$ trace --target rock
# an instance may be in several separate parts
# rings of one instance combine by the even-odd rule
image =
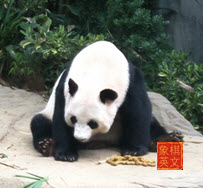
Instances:
[[[62,188],[72,187],[76,188],[83,187],[93,188],[98,187],[139,188],[148,187],[152,187],[156,188],[161,187],[203,187],[203,136],[185,136],[184,139],[184,149],[183,170],[179,171],[170,170],[157,170],[156,167],[130,166],[112,166],[106,163],[98,165],[98,161],[102,161],[111,156],[118,153],[118,150],[114,148],[110,149],[94,150],[83,150],[79,151],[80,156],[79,161],[73,163],[56,161],[51,157],[46,158],[34,150],[32,144],[32,140],[29,123],[33,115],[37,112],[43,109],[46,103],[41,96],[33,93],[18,89],[14,90],[0,85],[0,153],[6,154],[9,158],[0,159],[0,188],[14,188],[22,186],[32,181],[32,180],[14,177],[17,175],[27,175],[26,172],[30,172],[45,177],[49,176],[49,181],[50,185],[44,184],[43,187]],[[192,125],[180,120],[181,126],[177,123],[178,119],[174,119],[181,115],[170,105],[165,98],[158,94],[153,93],[149,93],[152,100],[153,104],[157,101],[162,105],[161,111],[166,111],[165,114],[172,114],[162,126],[173,124],[172,128],[168,127],[169,130],[176,130],[175,125],[179,126],[185,130],[184,134],[188,134],[193,131],[193,135],[198,134],[191,126]],[[156,160],[156,153],[149,153],[144,157]],[[155,114],[157,106],[153,105]],[[164,104],[157,99],[160,97]],[[170,108],[170,113],[166,110]],[[161,121],[162,114],[159,118]]]
[[[167,132],[174,132],[172,131],[180,132],[185,135],[202,136],[199,132],[194,129],[191,123],[187,120],[176,110],[174,106],[172,106],[170,102],[163,96],[157,93],[149,92],[148,92],[150,99],[151,100],[153,109],[153,113],[163,127],[166,128]]]
[[[203,55],[202,51],[203,45],[202,41],[203,31],[202,27],[203,19],[203,14],[202,10],[203,6],[203,0],[178,0],[174,1],[162,0],[153,0],[154,5],[153,13],[158,14],[156,13],[163,15],[165,19],[170,21],[169,25],[166,26],[166,31],[170,36],[173,46],[177,51],[183,51],[190,54],[189,59],[198,63],[199,64],[203,62]]]

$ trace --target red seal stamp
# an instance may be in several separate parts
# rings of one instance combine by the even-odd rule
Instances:
[[[183,143],[181,142],[157,142],[157,170],[183,170]]]

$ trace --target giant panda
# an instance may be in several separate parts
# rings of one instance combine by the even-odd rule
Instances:
[[[178,134],[174,133],[168,134],[165,129],[161,126],[152,114],[152,110],[151,103],[146,90],[144,79],[142,72],[126,59],[122,52],[113,44],[107,41],[98,41],[86,47],[80,51],[66,69],[60,75],[55,84],[51,95],[45,109],[35,115],[31,121],[31,129],[33,137],[33,144],[36,150],[46,156],[53,155],[56,160],[72,162],[78,160],[78,148],[88,147],[88,143],[95,148],[103,143],[120,147],[122,155],[130,154],[140,156],[145,155],[153,144],[160,140],[169,141],[180,141],[182,137]]]

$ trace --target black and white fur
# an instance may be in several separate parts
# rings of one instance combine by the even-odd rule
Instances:
[[[31,122],[31,128],[33,136],[34,147],[45,156],[53,155],[56,160],[67,161],[74,161],[78,159],[78,155],[77,151],[79,143],[104,142],[106,141],[113,145],[114,144],[120,146],[122,155],[130,154],[140,156],[148,152],[151,140],[158,141],[159,136],[168,135],[163,127],[161,127],[157,121],[152,115],[152,109],[150,101],[146,91],[144,79],[140,70],[127,61],[125,57],[112,43],[105,41],[100,41],[90,45],[82,50],[73,60],[67,68],[60,76],[56,82],[49,100],[44,110],[35,115]],[[181,137],[177,137],[176,142]],[[118,118],[118,123],[115,122]],[[174,138],[174,135],[169,135]]]

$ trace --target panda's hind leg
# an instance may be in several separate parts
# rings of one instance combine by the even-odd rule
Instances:
[[[183,135],[179,132],[173,132],[171,133],[167,133],[158,137],[159,138],[153,139],[152,139],[150,143],[149,150],[152,152],[156,152],[157,150],[157,142],[183,142]]]
[[[153,116],[152,117],[152,118],[150,130],[151,139],[150,143],[149,148],[150,151],[155,152],[157,151],[157,142],[183,142],[183,136],[180,132],[176,132],[168,133],[167,132],[165,128],[161,126],[157,119]]]
[[[31,129],[33,137],[33,142],[34,148],[44,156],[49,156],[53,155],[54,145],[54,141],[52,137],[52,121],[47,118],[42,114],[38,114],[34,116],[31,121]]]

